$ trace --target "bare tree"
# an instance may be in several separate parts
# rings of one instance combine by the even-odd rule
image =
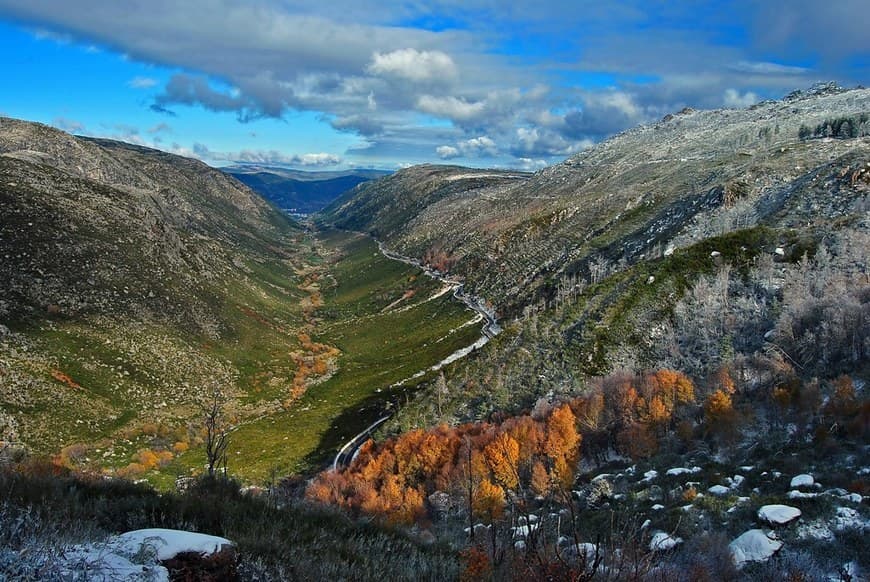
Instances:
[[[209,478],[214,478],[216,470],[221,471],[226,475],[227,457],[226,453],[229,442],[229,431],[230,427],[223,410],[226,399],[223,393],[219,388],[215,388],[210,397],[203,406],[204,420],[206,432],[205,441],[208,474]]]

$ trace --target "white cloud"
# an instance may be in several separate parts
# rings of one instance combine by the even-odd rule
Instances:
[[[460,150],[467,155],[472,154],[478,154],[497,155],[498,151],[495,141],[486,136],[479,136],[481,137],[472,138],[459,143]]]
[[[242,150],[238,152],[215,152],[203,144],[195,143],[192,150],[194,156],[203,160],[225,162],[270,164],[309,167],[319,167],[334,166],[342,163],[342,157],[329,153],[286,154],[275,150]]]
[[[155,64],[180,73],[165,81],[161,75],[137,77],[127,81],[130,87],[162,89],[148,105],[166,115],[186,116],[185,106],[235,112],[242,122],[265,117],[281,118],[298,111],[313,112],[336,130],[358,134],[365,147],[349,147],[347,157],[368,156],[366,160],[426,160],[462,151],[463,139],[470,155],[490,155],[472,141],[485,135],[498,145],[499,156],[549,162],[614,133],[685,107],[744,106],[760,98],[781,96],[818,78],[836,78],[847,84],[866,81],[867,34],[863,20],[849,17],[860,12],[861,0],[828,3],[800,0],[785,5],[737,0],[747,37],[736,43],[719,43],[711,32],[730,22],[720,11],[698,12],[696,4],[682,0],[651,10],[638,0],[616,4],[558,0],[533,6],[477,0],[442,0],[428,2],[376,2],[372,0],[333,0],[327,3],[267,0],[243,3],[226,0],[155,0],[133,20],[124,2],[107,3],[103,0],[0,0],[0,18],[33,24],[39,37],[56,42],[98,46],[123,54],[130,62]],[[528,55],[504,54],[503,30],[511,30],[510,43],[546,34],[557,46],[571,46],[571,51]],[[458,25],[448,30],[430,30],[411,24],[448,12]],[[677,27],[633,26],[664,10]],[[591,89],[583,85],[589,73],[612,77],[614,87]],[[810,59],[794,50],[796,40],[822,58]],[[813,71],[787,63],[815,62]],[[835,35],[808,34],[814,30],[837,30]],[[453,123],[432,123],[420,113]],[[551,89],[539,84],[556,80]],[[494,163],[511,164],[500,157]]]
[[[457,75],[457,68],[450,56],[440,51],[421,51],[411,48],[407,48],[385,53],[375,52],[372,61],[366,70],[371,74],[386,77],[392,77],[415,82],[449,81],[454,79]]]
[[[479,136],[458,142],[455,146],[443,145],[436,148],[436,154],[442,159],[453,159],[461,156],[470,157],[493,157],[498,155],[499,151],[496,142],[491,138],[487,136]]]
[[[811,69],[803,67],[783,65],[778,63],[759,61],[741,61],[731,67],[731,69],[737,72],[747,73],[761,75],[803,75],[811,72]]]
[[[535,159],[522,157],[517,159],[517,168],[527,171],[535,171],[544,168],[549,164],[545,160],[541,159]]]
[[[738,90],[731,88],[725,90],[723,98],[724,106],[730,108],[744,108],[757,103],[760,99],[755,93],[748,91],[742,95]]]
[[[148,77],[137,76],[130,80],[127,84],[130,87],[136,89],[146,89],[151,88],[157,85],[158,81],[155,79]]]
[[[485,103],[481,101],[469,103],[468,101],[453,96],[441,97],[437,97],[429,95],[422,95],[417,102],[417,109],[425,113],[438,117],[461,121],[465,121],[472,120],[481,115],[485,109]]]
[[[450,159],[454,158],[459,157],[460,153],[456,147],[445,145],[443,145],[436,148],[436,153],[438,157],[444,160]]]

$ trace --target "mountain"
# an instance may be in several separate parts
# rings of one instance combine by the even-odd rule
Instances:
[[[287,169],[278,167],[257,165],[237,165],[221,169],[245,184],[280,208],[291,213],[309,214],[320,210],[344,192],[362,183],[388,175],[391,172],[375,170],[362,170],[307,172]]]
[[[19,437],[36,451],[51,452],[73,441],[93,443],[124,430],[136,430],[143,422],[175,424],[196,415],[196,402],[218,387],[230,396],[249,391],[254,374],[293,375],[293,362],[273,362],[270,350],[295,348],[302,315],[298,302],[309,294],[299,289],[295,270],[304,264],[303,230],[240,182],[198,161],[120,142],[76,137],[43,125],[4,118],[0,120],[0,357],[3,411],[15,415]]]
[[[742,109],[699,111],[687,109],[654,123],[628,130],[563,162],[530,175],[436,166],[416,166],[348,192],[324,210],[319,221],[375,234],[389,249],[422,260],[464,281],[468,289],[492,302],[507,329],[485,352],[460,364],[449,382],[457,419],[482,418],[500,408],[530,406],[539,397],[581,385],[590,377],[622,369],[635,370],[667,366],[703,379],[723,365],[746,365],[745,376],[760,384],[770,380],[771,357],[803,377],[832,377],[842,373],[864,373],[870,348],[870,292],[865,275],[870,234],[866,203],[870,182],[870,89],[847,90],[828,84]],[[437,421],[432,402],[422,396],[418,408],[410,407],[406,413]],[[488,378],[471,391],[464,378]],[[766,361],[767,371],[746,364]],[[845,323],[831,326],[828,317]]]
[[[340,227],[371,232],[408,256],[436,256],[480,294],[492,300],[506,314],[516,314],[539,298],[553,299],[559,284],[571,277],[589,277],[595,265],[630,265],[658,254],[673,245],[684,246],[711,234],[711,219],[718,217],[720,231],[733,229],[738,224],[798,224],[803,220],[815,220],[806,205],[838,204],[835,192],[814,202],[816,182],[857,168],[867,150],[866,140],[850,136],[866,135],[870,90],[846,91],[826,84],[807,92],[797,92],[779,101],[765,101],[749,108],[708,111],[683,110],[652,124],[631,129],[532,176],[484,172],[455,167],[419,166],[403,170],[388,178],[364,184],[342,196],[323,211],[323,219]],[[803,136],[819,128],[819,137]],[[840,139],[840,132],[848,130],[849,139]]]
[[[38,454],[54,455],[59,464],[133,478],[145,477],[165,489],[177,475],[200,471],[204,464],[203,409],[218,402],[224,427],[233,425],[233,474],[260,481],[271,473],[310,470],[332,460],[333,451],[376,419],[388,405],[433,372],[428,369],[480,338],[476,317],[437,280],[423,276],[419,268],[388,259],[364,235],[305,229],[236,179],[199,161],[120,142],[76,137],[40,124],[0,119],[0,356],[0,454],[8,441]]]

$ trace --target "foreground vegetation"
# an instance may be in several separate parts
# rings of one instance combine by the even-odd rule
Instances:
[[[241,494],[236,482],[203,480],[185,493],[159,494],[147,487],[115,479],[108,480],[73,474],[48,463],[33,462],[0,469],[0,579],[67,580],[71,574],[63,574],[63,554],[72,544],[101,541],[109,534],[154,527],[189,530],[227,537],[235,542],[239,559],[238,572],[240,580],[384,580],[455,579],[459,570],[454,553],[439,545],[426,546],[406,534],[351,520],[339,513],[293,501],[287,496],[253,497]]]

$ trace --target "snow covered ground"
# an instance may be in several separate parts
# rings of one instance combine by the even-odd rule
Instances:
[[[231,541],[220,537],[186,531],[165,529],[142,529],[120,534],[100,543],[91,543],[74,546],[63,554],[64,563],[60,569],[72,579],[103,580],[124,580],[146,582],[169,582],[169,572],[160,562],[174,558],[180,554],[190,552],[206,555],[212,555],[234,545]]]

